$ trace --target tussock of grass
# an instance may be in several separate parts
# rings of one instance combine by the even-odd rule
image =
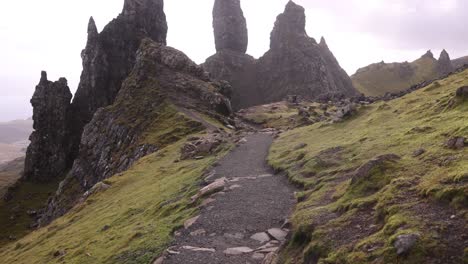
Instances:
[[[305,263],[313,257],[321,263],[423,263],[427,257],[437,251],[440,258],[451,245],[444,245],[434,237],[430,228],[434,224],[415,208],[418,203],[442,203],[447,208],[455,208],[460,217],[466,216],[468,189],[467,175],[468,169],[468,148],[457,150],[446,149],[443,144],[452,136],[468,136],[468,103],[453,101],[456,89],[468,83],[468,70],[447,78],[402,98],[388,102],[382,102],[362,108],[358,116],[339,124],[317,124],[292,130],[285,133],[273,144],[268,160],[275,169],[286,171],[291,181],[306,188],[300,195],[300,201],[293,216],[296,242],[292,243],[283,256],[287,263]],[[403,158],[397,162],[374,169],[366,179],[351,184],[350,176],[354,170],[374,157],[392,153]],[[402,259],[396,256],[392,243],[399,234],[414,232],[422,234],[421,240],[407,258]],[[355,232],[357,223],[366,225],[361,233],[364,237],[340,237],[339,233]],[[413,157],[413,151],[423,148],[427,151],[419,157]],[[296,150],[295,145],[306,144],[304,148]],[[304,158],[297,162],[297,156],[305,154]]]

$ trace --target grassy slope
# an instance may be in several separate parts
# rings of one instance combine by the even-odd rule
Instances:
[[[113,186],[109,189],[93,195],[82,204],[76,207],[67,215],[58,219],[49,226],[34,232],[15,243],[9,244],[0,250],[0,258],[5,263],[121,263],[148,263],[161,252],[170,241],[172,232],[196,212],[195,208],[188,206],[190,196],[197,192],[197,183],[204,171],[216,160],[215,156],[196,161],[191,160],[174,163],[179,157],[179,150],[183,142],[179,141],[157,153],[142,159],[128,171],[110,178],[105,182]],[[59,250],[65,250],[65,256],[56,258],[52,255]],[[110,228],[104,231],[103,226]]]
[[[432,263],[426,261],[446,256],[462,257],[464,244],[460,234],[466,233],[468,182],[468,147],[458,151],[446,149],[442,144],[451,136],[468,136],[468,102],[459,102],[453,109],[447,106],[457,88],[468,83],[468,70],[401,98],[387,103],[383,102],[368,106],[360,110],[359,115],[343,123],[333,124],[316,124],[286,132],[273,145],[268,162],[277,169],[285,170],[293,182],[305,187],[303,192],[297,194],[299,203],[293,216],[295,235],[284,256],[288,263],[321,263]],[[351,184],[350,172],[376,156],[390,153],[398,154],[402,159],[393,163],[387,163],[375,169],[367,179]],[[397,235],[412,232],[423,234],[421,240],[408,258],[398,258],[392,245]],[[420,148],[426,149],[426,153],[416,158],[412,156],[412,152]],[[456,219],[450,220],[451,214],[456,214]],[[305,148],[298,147],[303,143],[307,144]]]
[[[398,67],[398,63],[394,64],[387,64],[383,66],[370,65],[367,69],[357,73],[351,77],[356,88],[362,93],[369,96],[381,96],[388,92],[398,92],[409,88],[414,85],[424,81],[434,79],[436,76],[435,70],[436,62],[434,59],[423,57],[411,63],[411,67],[415,73],[407,78],[402,78],[399,74]]]

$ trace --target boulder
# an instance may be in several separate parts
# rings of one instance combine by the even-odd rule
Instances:
[[[451,137],[445,144],[445,145],[447,148],[456,150],[461,149],[465,147],[467,141],[465,137]]]
[[[414,246],[420,238],[419,234],[414,233],[412,234],[399,235],[396,239],[394,243],[394,246],[396,250],[398,255],[403,255],[408,253]]]
[[[461,98],[463,100],[468,100],[468,86],[465,86],[458,88],[456,92],[456,97]]]
[[[372,170],[377,167],[382,165],[387,162],[394,162],[401,159],[398,155],[394,154],[385,154],[387,155],[382,155],[374,158],[362,165],[355,171],[353,173],[351,184],[354,184],[363,179],[370,177],[371,175]]]

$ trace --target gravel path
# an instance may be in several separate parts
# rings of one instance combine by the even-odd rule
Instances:
[[[293,194],[294,190],[288,183],[286,177],[279,175],[273,175],[273,170],[265,163],[269,148],[273,140],[271,136],[267,134],[257,133],[246,137],[246,142],[236,148],[222,160],[215,169],[212,181],[227,178],[225,190],[205,199],[205,202],[215,199],[201,209],[201,214],[194,224],[179,233],[172,247],[167,251],[171,252],[162,263],[167,264],[207,264],[262,263],[264,257],[280,243],[275,240],[281,240],[282,231],[288,231],[280,229],[292,210],[295,202]],[[251,236],[258,233],[262,233],[256,236],[269,240],[261,242],[251,238]],[[262,253],[255,249],[269,243]],[[263,233],[270,229],[270,235]],[[244,247],[241,249],[231,249],[237,247]]]

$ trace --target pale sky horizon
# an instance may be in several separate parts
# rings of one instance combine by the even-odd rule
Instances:
[[[324,35],[330,48],[344,69],[352,76],[358,68],[381,61],[392,62],[413,61],[431,49],[437,59],[441,50],[445,48],[449,53],[452,59],[468,55],[468,30],[465,26],[464,17],[468,10],[468,1],[455,0],[295,0],[306,8],[308,35],[318,40]],[[25,0],[21,1],[6,1],[2,7],[3,12],[0,18],[0,99],[0,122],[16,119],[25,119],[33,115],[29,101],[40,78],[40,70],[46,70],[50,80],[56,80],[60,77],[66,77],[73,94],[78,85],[82,67],[80,54],[86,43],[86,31],[89,17],[93,16],[100,30],[121,12],[124,0],[85,0],[77,1],[55,0]],[[184,52],[197,63],[203,63],[205,59],[215,53],[214,40],[212,29],[212,8],[214,0],[169,0],[164,3],[169,28],[167,44]],[[248,53],[257,58],[262,56],[269,48],[270,34],[277,15],[282,12],[288,0],[241,0],[249,31],[249,44]]]

